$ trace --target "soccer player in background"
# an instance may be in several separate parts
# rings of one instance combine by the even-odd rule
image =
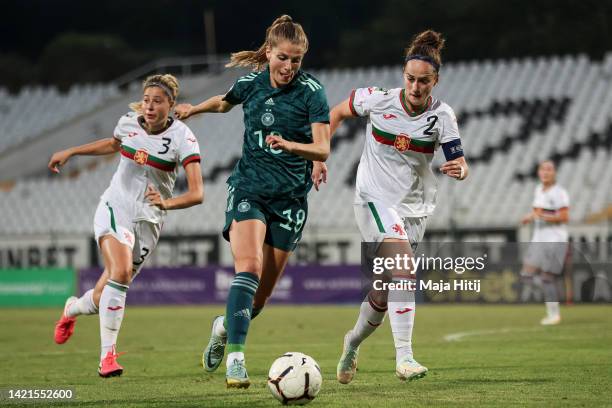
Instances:
[[[177,106],[177,117],[184,119],[199,113],[224,113],[241,103],[243,108],[245,129],[242,155],[228,180],[228,196],[223,235],[230,242],[236,274],[228,295],[225,317],[219,316],[213,320],[211,338],[203,354],[203,365],[207,371],[215,371],[222,361],[227,343],[226,386],[232,388],[247,388],[250,384],[245,364],[245,344],[250,321],[259,314],[270,296],[302,234],[307,217],[307,195],[312,186],[311,175],[314,161],[326,161],[330,151],[329,109],[323,87],[314,77],[300,70],[303,58],[308,49],[308,40],[300,24],[295,23],[290,16],[284,15],[275,20],[267,30],[265,42],[255,51],[243,51],[232,54],[229,66],[251,67],[254,72],[239,78],[226,94],[215,96],[195,106],[186,104]]]
[[[468,167],[464,157],[455,114],[451,107],[431,96],[432,89],[438,83],[441,60],[440,52],[445,41],[439,33],[429,30],[416,35],[406,51],[404,69],[404,88],[386,90],[375,87],[354,89],[349,98],[334,107],[331,113],[331,128],[333,134],[343,120],[359,116],[368,118],[365,135],[366,141],[357,172],[354,208],[357,223],[361,232],[363,242],[394,244],[379,248],[377,256],[391,247],[411,256],[424,235],[427,217],[433,213],[435,208],[437,181],[431,167],[434,152],[440,144],[447,160],[439,169],[448,176],[462,181],[468,174]],[[361,304],[359,316],[354,327],[346,333],[342,355],[337,367],[337,380],[346,385],[355,376],[359,346],[382,322],[388,309],[396,351],[396,374],[402,381],[423,377],[428,370],[414,359],[412,348],[412,334],[415,310],[414,292],[408,290],[388,292],[371,290]],[[414,279],[414,275],[408,276],[394,275],[393,280]]]
[[[546,306],[546,315],[541,321],[541,325],[555,325],[560,323],[561,319],[560,315],[559,298],[556,282],[556,277],[562,273],[568,247],[568,237],[567,224],[569,220],[569,196],[565,189],[556,183],[556,171],[554,163],[550,159],[540,163],[538,167],[538,175],[540,182],[535,191],[532,211],[521,219],[522,224],[528,224],[533,223],[533,234],[529,248],[526,255],[521,273],[523,284],[521,299],[527,301],[534,289],[534,275],[539,275]]]
[[[74,155],[105,155],[120,152],[122,157],[109,186],[103,194],[94,217],[95,238],[102,253],[105,269],[95,286],[79,298],[71,297],[67,300],[62,315],[55,328],[55,341],[59,344],[65,343],[73,333],[77,316],[99,313],[101,342],[101,353],[98,374],[103,377],[122,375],[123,367],[117,363],[116,343],[125,310],[127,292],[131,282],[139,272],[148,255],[155,249],[167,211],[190,207],[203,202],[203,185],[201,173],[199,144],[191,130],[182,122],[172,119],[169,115],[179,93],[179,84],[172,75],[153,75],[144,80],[142,100],[129,106],[134,111],[120,117],[112,138],[102,139],[88,144],[70,148],[53,154],[47,166],[55,173]],[[180,164],[185,169],[188,186],[188,191],[176,197],[171,197]]]

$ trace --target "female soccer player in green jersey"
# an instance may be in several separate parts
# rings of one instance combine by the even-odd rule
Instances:
[[[212,97],[196,106],[185,104],[177,106],[176,114],[179,119],[185,119],[199,113],[223,113],[242,103],[245,129],[242,156],[228,180],[228,195],[225,226],[222,234],[230,242],[236,274],[228,295],[225,317],[219,316],[213,322],[211,338],[203,354],[203,364],[207,371],[214,371],[222,361],[226,344],[228,349],[226,380],[227,387],[246,389],[250,384],[245,365],[244,348],[250,322],[261,310],[286,266],[289,257],[299,241],[307,218],[307,194],[312,186],[311,175],[314,161],[325,162],[330,152],[329,110],[323,87],[314,77],[300,70],[301,63],[308,48],[308,40],[300,24],[295,23],[290,16],[284,15],[275,20],[266,32],[266,40],[257,51],[243,51],[232,54],[229,66],[251,67],[255,71],[238,79],[226,94]]]

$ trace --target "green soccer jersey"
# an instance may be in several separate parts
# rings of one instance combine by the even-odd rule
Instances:
[[[270,83],[270,73],[268,69],[261,72],[254,72],[238,79],[223,99],[233,105],[243,104],[245,130],[242,156],[228,180],[229,185],[239,189],[266,196],[301,197],[307,195],[312,185],[311,176],[312,162],[294,154],[271,148],[265,143],[266,135],[279,135],[287,140],[302,143],[313,143],[311,124],[320,122],[329,123],[329,109],[323,87],[314,77],[300,70],[289,84],[281,88],[273,88]]]

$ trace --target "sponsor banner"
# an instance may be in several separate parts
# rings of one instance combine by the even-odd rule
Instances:
[[[234,275],[233,268],[209,266],[202,268],[145,268],[130,285],[128,300],[131,305],[197,304],[225,303]],[[362,300],[361,293],[361,281],[358,265],[350,266],[289,266],[278,283],[269,303],[307,304],[312,303],[358,303]],[[83,293],[94,286],[102,271],[99,267],[80,270],[79,281],[79,293]]]
[[[162,232],[161,236],[156,248],[146,256],[146,266],[150,268],[177,267],[203,267],[207,265],[220,263],[220,234],[180,235],[166,235]],[[102,266],[102,258],[95,241],[92,237],[91,241],[92,255],[91,263],[86,266]]]
[[[0,236],[0,269],[54,268],[67,268],[76,269],[91,266],[91,249],[88,236],[42,234],[44,235],[22,235]]]
[[[64,304],[66,298],[74,294],[76,285],[76,278],[74,270],[58,268],[56,269],[44,269],[0,269],[0,306],[5,307],[55,306],[60,306]]]

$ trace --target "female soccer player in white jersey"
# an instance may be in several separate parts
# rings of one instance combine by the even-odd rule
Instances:
[[[522,298],[528,298],[527,292],[533,290],[533,278],[536,273],[540,274],[542,287],[544,293],[547,315],[541,321],[541,325],[554,325],[561,322],[556,281],[555,277],[562,273],[568,246],[568,232],[566,226],[569,220],[569,197],[565,189],[556,184],[556,172],[554,162],[547,160],[539,164],[538,174],[541,184],[536,187],[535,191],[532,211],[521,220],[523,224],[534,223],[534,228],[531,243],[526,256],[521,274],[523,282]]]
[[[54,153],[48,164],[50,170],[59,174],[59,168],[75,155],[104,155],[120,152],[121,156],[119,164],[109,186],[103,194],[94,217],[95,238],[103,255],[105,270],[95,286],[79,298],[72,297],[67,300],[62,315],[55,328],[55,341],[59,344],[65,343],[73,333],[77,315],[100,314],[101,353],[98,374],[103,377],[122,375],[123,367],[118,364],[115,347],[125,310],[126,296],[130,283],[139,272],[146,258],[156,247],[167,211],[190,207],[203,202],[203,188],[198,141],[187,125],[168,117],[178,95],[179,87],[177,80],[171,75],[154,75],[144,80],[142,101],[129,105],[133,111],[120,118],[112,137]],[[177,176],[179,164],[184,167],[188,185],[188,191],[176,197],[171,196]]]
[[[381,243],[393,243],[393,247],[410,256],[423,236],[427,217],[434,212],[437,181],[431,167],[434,151],[441,145],[447,161],[439,169],[448,176],[460,180],[467,178],[468,168],[464,158],[455,115],[451,107],[431,96],[432,89],[438,82],[441,63],[440,53],[445,41],[439,33],[429,30],[416,35],[406,53],[404,68],[404,88],[386,90],[375,87],[355,89],[346,100],[334,107],[331,113],[331,128],[333,133],[344,119],[358,116],[367,117],[366,141],[357,172],[354,207],[356,219],[364,242]],[[397,291],[388,298],[389,293],[371,290],[361,306],[359,316],[354,328],[345,335],[343,352],[337,367],[337,378],[342,383],[349,383],[355,375],[359,345],[381,324],[388,308],[396,350],[396,374],[401,380],[421,378],[428,370],[413,359],[411,342],[415,309],[414,292]]]

